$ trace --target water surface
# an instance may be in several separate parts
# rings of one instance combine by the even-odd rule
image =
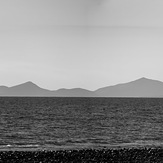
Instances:
[[[0,150],[9,149],[49,149],[51,150],[73,148],[71,149],[84,148],[116,147],[137,146],[163,146],[163,99],[155,98],[53,98],[51,97],[47,98],[40,97],[36,98],[32,97],[0,97]]]

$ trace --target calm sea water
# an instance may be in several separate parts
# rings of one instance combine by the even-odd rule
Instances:
[[[10,97],[0,97],[0,150],[10,149],[49,149],[51,150],[73,148],[71,149],[84,148],[91,148],[129,146],[147,146],[145,145],[163,146],[163,99],[151,98],[85,98],[44,98]]]

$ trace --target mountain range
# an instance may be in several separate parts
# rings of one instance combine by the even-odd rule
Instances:
[[[127,83],[124,83],[111,86],[100,88],[94,91],[92,91],[80,88],[68,89],[60,89],[52,91],[50,90],[44,89],[31,82],[30,81],[22,84],[10,87],[4,86],[0,86],[0,96],[10,96],[39,97],[163,97],[163,82],[156,80],[149,79],[145,78],[141,78]]]

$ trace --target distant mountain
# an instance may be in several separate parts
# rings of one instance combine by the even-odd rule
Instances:
[[[145,78],[140,78],[140,79],[130,82],[101,88],[95,91],[91,91],[84,89],[80,88],[68,89],[61,89],[53,91],[41,88],[35,84],[31,82],[28,82],[18,85],[12,87],[0,86],[0,96],[32,96],[30,97],[36,96],[41,97],[39,96],[52,97],[163,97],[163,82],[155,80],[153,80]]]
[[[4,94],[8,89],[8,87],[4,86],[0,86],[0,94]]]
[[[52,97],[85,97],[94,97],[95,95],[95,93],[91,91],[84,89],[80,88],[68,89],[60,89],[55,91],[51,91],[46,89],[41,88],[35,84],[31,82],[28,82],[18,85],[12,87],[0,86],[0,96],[29,96],[34,97],[32,96],[39,97],[45,97],[43,96]]]
[[[115,85],[114,86],[110,86],[102,88],[99,89],[94,92],[97,94],[101,97],[163,97],[163,82],[155,80],[153,80],[145,78],[140,78],[140,79],[127,83]]]
[[[25,83],[11,87],[0,87],[0,95],[3,96],[49,96],[51,93],[51,91],[44,89],[43,89],[39,87],[35,84],[31,82],[27,82]]]
[[[84,89],[79,88],[76,88],[72,89],[60,89],[56,91],[55,90],[55,95],[61,97],[65,96],[68,97],[66,96],[75,97],[93,97],[98,96],[92,91],[91,91]]]

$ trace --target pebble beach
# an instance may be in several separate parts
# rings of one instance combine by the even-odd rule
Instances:
[[[91,163],[89,162],[98,163],[107,163],[105,162],[114,163],[144,163],[159,163],[163,162],[163,148],[122,148],[120,149],[90,149],[70,150],[46,151],[47,150],[39,151],[1,151],[0,154],[0,163],[30,163],[52,163],[56,162],[61,163]]]

